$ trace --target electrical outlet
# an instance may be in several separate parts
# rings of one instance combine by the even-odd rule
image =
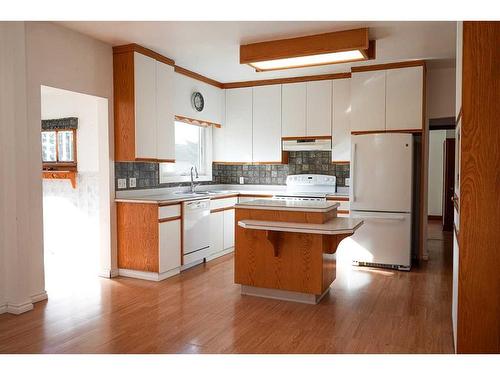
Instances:
[[[136,178],[129,178],[129,187],[133,188],[136,187]]]
[[[345,178],[345,184],[346,186],[350,186],[350,178]]]
[[[127,187],[126,184],[126,179],[122,178],[123,179],[118,179],[118,189],[125,189]]]
[[[244,184],[244,177],[239,177],[239,182],[240,184]]]

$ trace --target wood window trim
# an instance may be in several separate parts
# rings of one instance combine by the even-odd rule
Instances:
[[[45,129],[41,131],[41,133],[48,132],[55,132],[56,136],[55,148],[56,150],[56,161],[52,162],[42,161],[42,169],[45,171],[77,171],[77,129],[69,128],[62,128],[60,129]],[[71,131],[73,134],[73,162],[59,162],[59,154],[58,133],[64,131]]]

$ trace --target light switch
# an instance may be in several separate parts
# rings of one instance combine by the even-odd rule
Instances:
[[[239,182],[240,184],[244,184],[244,177],[239,177]]]
[[[123,179],[118,179],[118,189],[125,189],[127,187],[126,184],[126,179],[122,178]]]
[[[345,178],[345,186],[350,186],[350,178]]]
[[[136,187],[136,178],[129,178],[129,187],[133,188]]]

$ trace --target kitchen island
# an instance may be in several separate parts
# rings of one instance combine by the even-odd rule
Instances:
[[[340,203],[327,201],[301,201],[266,199],[258,199],[235,205],[235,283],[240,284],[242,294],[316,304],[327,293],[336,276],[335,253],[341,240],[353,234],[364,222],[359,219],[343,218],[337,217],[337,209]]]

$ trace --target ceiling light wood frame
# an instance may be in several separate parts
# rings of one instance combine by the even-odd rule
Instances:
[[[368,28],[357,29],[320,34],[293,38],[254,43],[240,46],[240,64],[247,64],[253,67],[258,71],[278,70],[312,66],[327,65],[357,61],[362,61],[375,58],[375,41],[369,41],[368,36]],[[359,51],[359,58],[346,59],[317,63],[309,63],[305,65],[296,65],[266,69],[261,69],[252,65],[253,64],[277,60],[316,56],[350,51]]]

